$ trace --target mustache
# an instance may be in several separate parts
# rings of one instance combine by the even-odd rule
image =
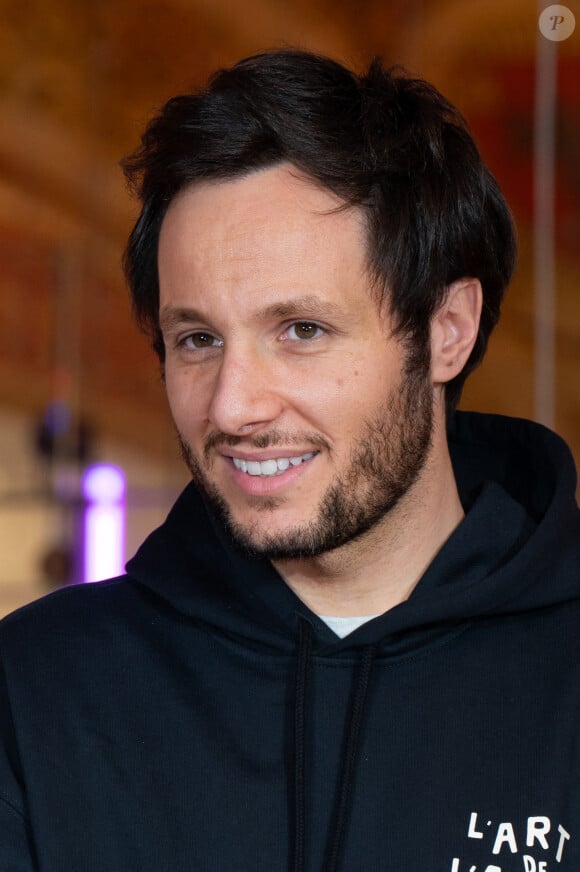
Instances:
[[[321,434],[312,432],[291,433],[279,430],[272,430],[252,437],[236,436],[220,432],[215,432],[209,435],[205,441],[203,451],[206,461],[210,460],[211,453],[220,446],[235,447],[241,444],[257,449],[263,449],[280,446],[288,447],[297,446],[301,447],[310,446],[316,449],[324,449],[331,452],[331,445]]]

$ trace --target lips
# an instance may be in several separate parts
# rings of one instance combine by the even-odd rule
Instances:
[[[283,474],[287,470],[291,467],[295,467],[311,459],[316,452],[309,452],[298,456],[288,457],[274,458],[262,461],[252,460],[247,460],[240,458],[232,457],[233,465],[239,470],[251,476],[267,477],[271,477]]]

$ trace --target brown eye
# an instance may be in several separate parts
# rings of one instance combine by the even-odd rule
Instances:
[[[213,337],[208,334],[204,333],[197,333],[191,337],[193,344],[197,347],[206,347],[211,345],[213,341]]]
[[[294,338],[299,339],[313,339],[320,335],[321,329],[317,324],[310,322],[298,322],[292,326],[291,330],[294,334]]]
[[[211,334],[200,331],[189,335],[185,340],[183,344],[195,347],[196,348],[201,349],[217,346],[221,346],[221,341]]]

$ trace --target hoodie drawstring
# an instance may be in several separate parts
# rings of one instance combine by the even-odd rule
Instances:
[[[371,644],[364,649],[353,683],[346,724],[346,736],[336,797],[322,872],[338,872],[352,802],[354,778],[358,756],[360,738],[366,717],[368,690],[376,646]],[[305,872],[306,820],[306,778],[305,733],[307,690],[309,677],[312,667],[312,629],[307,621],[301,620],[297,656],[295,690],[295,760],[295,828],[293,872]]]

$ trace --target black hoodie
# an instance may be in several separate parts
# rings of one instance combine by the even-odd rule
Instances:
[[[580,868],[580,513],[575,502],[576,471],[567,448],[556,435],[527,421],[459,414],[451,436],[452,456],[467,515],[434,559],[409,599],[341,640],[294,595],[267,561],[249,561],[232,549],[192,487],[186,489],[163,526],[146,540],[121,579],[64,589],[7,617],[0,626],[0,872],[435,872],[578,872]]]

